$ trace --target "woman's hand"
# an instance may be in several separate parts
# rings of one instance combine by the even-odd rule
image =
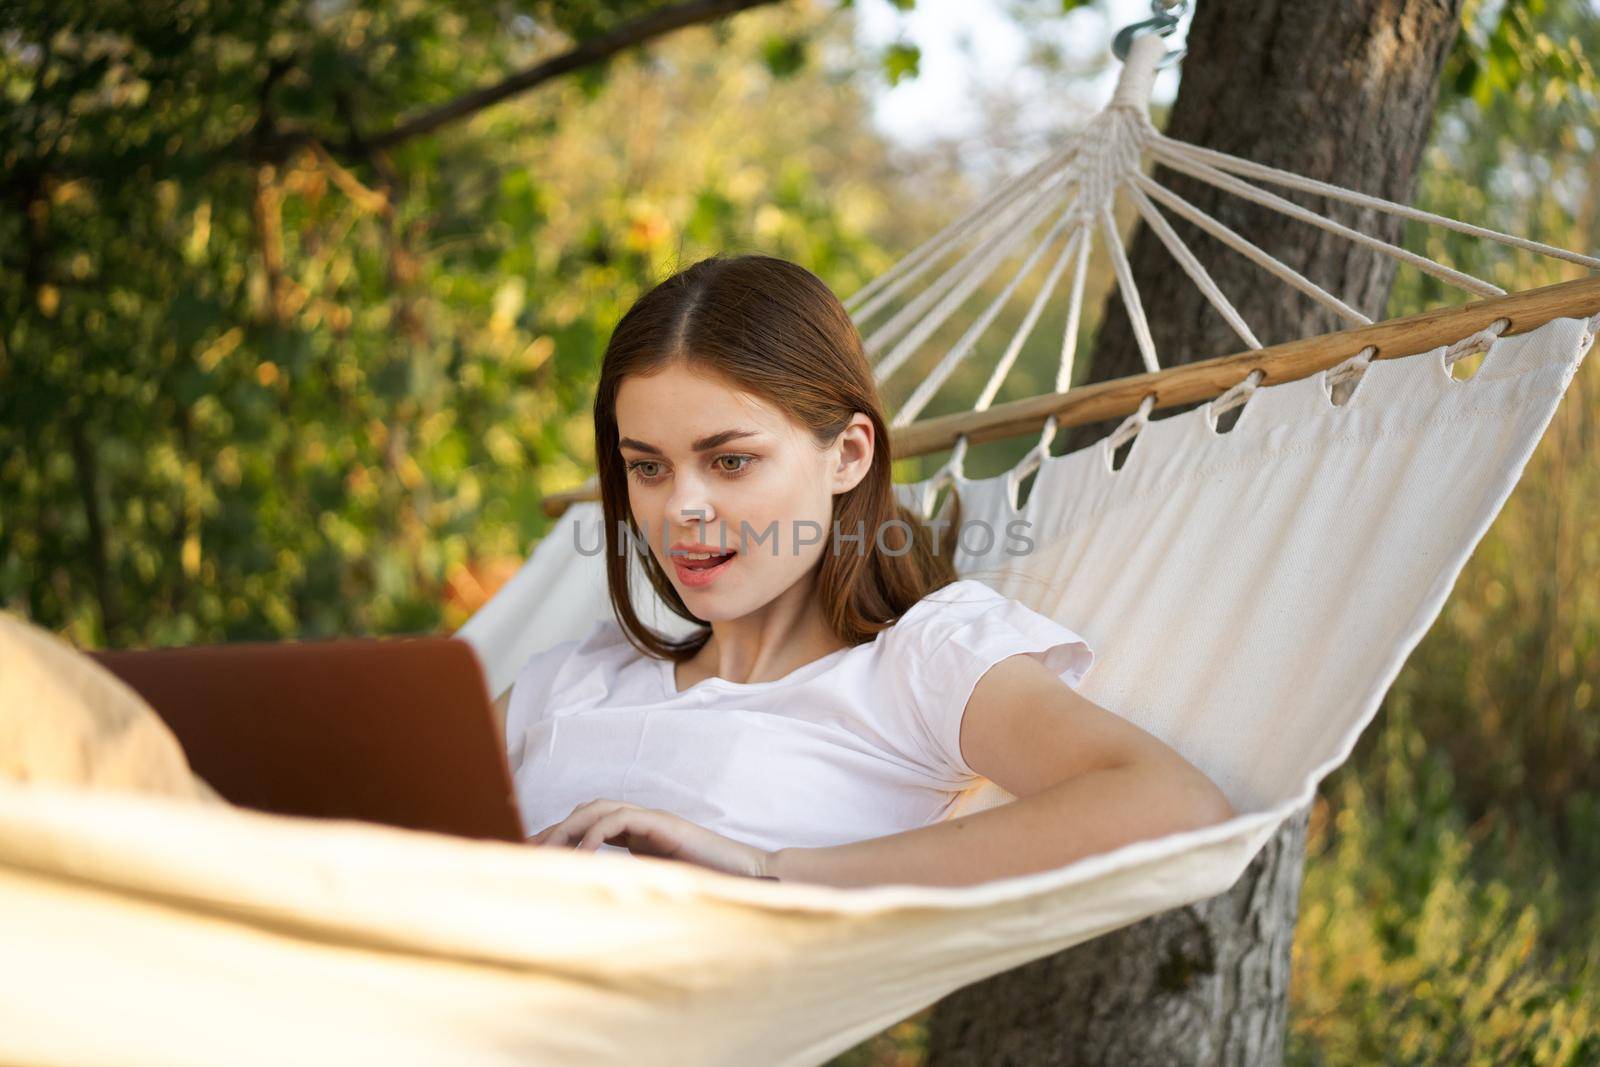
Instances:
[[[767,877],[772,854],[718,834],[671,813],[606,799],[595,799],[576,808],[568,817],[527,839],[539,846],[572,847],[585,851],[596,851],[602,842],[625,847],[633,854],[685,861],[725,873],[750,877]]]

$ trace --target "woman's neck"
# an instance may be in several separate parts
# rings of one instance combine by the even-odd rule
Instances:
[[[776,680],[844,646],[825,623],[811,580],[799,582],[766,605],[738,619],[711,622],[712,635],[694,657],[678,665],[677,676],[680,690],[712,676],[743,684]]]

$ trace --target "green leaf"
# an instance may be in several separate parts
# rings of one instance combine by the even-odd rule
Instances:
[[[608,81],[608,61],[601,62],[582,68],[574,72],[572,78],[586,100],[593,101],[601,95]]]
[[[891,86],[896,85],[905,77],[915,77],[919,74],[920,60],[920,48],[913,44],[897,43],[887,49],[883,58],[883,67]]]
[[[804,67],[807,57],[807,43],[805,38],[797,36],[788,38],[778,37],[770,37],[763,44],[763,59],[769,71],[777,78],[787,78],[797,73]]]

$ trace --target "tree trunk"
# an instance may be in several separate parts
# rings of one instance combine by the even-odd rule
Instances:
[[[1305,847],[1306,816],[1302,811],[1271,840],[1229,893],[1163,914],[960,990],[936,1004],[929,1022],[929,1067],[992,1067],[1028,1064],[1091,1064],[1124,1067],[1170,1067],[1175,1064],[1236,1064],[1256,1067],[1283,1060],[1290,954]]]
[[[958,991],[935,1004],[929,1019],[929,1067],[963,1064],[1256,1065],[1282,1062],[1285,1043],[1290,952],[1304,856],[1304,812],[1276,835],[1231,891],[1195,906],[1178,909]],[[1432,121],[1440,71],[1456,36],[1462,0],[1205,0],[1196,7],[1169,136],[1403,203],[1410,201]],[[1155,179],[1375,320],[1383,318],[1395,264],[1373,251],[1157,166]],[[1163,366],[1226,355],[1245,347],[1142,222],[1130,246],[1130,260]],[[1324,309],[1177,216],[1163,213],[1265,345],[1339,329],[1343,324]],[[1091,362],[1093,382],[1144,370],[1119,296],[1109,295]],[[1367,234],[1400,244],[1402,225],[1390,216],[1271,186],[1272,191]],[[1084,448],[1115,427],[1115,421],[1068,430],[1064,448]]]

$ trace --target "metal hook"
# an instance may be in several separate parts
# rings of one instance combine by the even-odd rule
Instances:
[[[1186,0],[1151,0],[1152,17],[1123,27],[1113,38],[1112,51],[1118,60],[1126,61],[1133,41],[1137,36],[1151,31],[1165,38],[1175,31],[1181,15],[1187,6]],[[1168,54],[1156,64],[1156,69],[1164,69],[1175,64],[1184,56],[1186,49],[1181,48]]]

